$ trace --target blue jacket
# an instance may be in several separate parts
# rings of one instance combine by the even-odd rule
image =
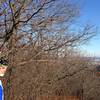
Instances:
[[[0,82],[0,100],[3,100],[3,89],[1,79]]]

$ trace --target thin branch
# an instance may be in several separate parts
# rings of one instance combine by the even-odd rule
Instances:
[[[14,21],[13,12],[14,14],[13,9],[11,4],[11,0],[9,0],[9,6],[11,11],[13,23]]]
[[[25,1],[25,0],[22,2],[21,8],[20,6],[17,11],[14,13],[14,17],[17,18],[20,14],[22,8],[23,8]]]
[[[47,2],[45,2],[43,3],[39,9],[38,7],[38,10],[31,15],[27,20],[23,21],[19,21],[18,23],[26,23],[30,20],[37,14],[42,10],[45,5],[50,3],[56,0],[51,0]]]
[[[83,68],[82,68],[72,73],[70,73],[60,77],[58,77],[56,81],[58,81],[66,78],[77,74],[78,73],[88,68],[89,67],[85,67]]]

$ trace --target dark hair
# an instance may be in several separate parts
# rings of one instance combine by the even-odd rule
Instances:
[[[96,65],[96,70],[99,71],[100,71],[100,65],[98,65],[97,67]]]
[[[0,60],[0,64],[7,65],[8,65],[8,61],[3,58],[5,57],[1,57]]]

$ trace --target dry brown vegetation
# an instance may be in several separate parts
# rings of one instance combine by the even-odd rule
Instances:
[[[88,59],[84,59],[84,58],[77,54],[71,53],[72,54],[71,56],[69,52],[69,55],[57,58],[55,58],[55,53],[50,57],[48,57],[46,53],[40,55],[38,60],[35,60],[33,56],[32,58],[32,54],[34,54],[34,52],[30,51],[31,47],[21,51],[19,49],[20,53],[18,52],[17,51],[13,59],[13,67],[11,75],[9,80],[6,79],[7,82],[5,85],[5,96],[6,100],[8,98],[7,96],[7,92],[11,93],[9,95],[10,100],[32,100],[34,99],[35,100],[36,97],[44,96],[75,96],[81,99],[82,100],[87,100],[92,99],[99,100],[99,92],[100,94],[99,87],[99,79],[95,78],[93,73],[94,71],[90,68],[91,64],[91,63]],[[22,62],[21,59],[23,60],[24,57],[25,61]],[[8,77],[7,74],[5,76],[6,78]],[[30,59],[31,60],[26,60],[26,59]],[[27,54],[25,53],[23,52],[27,52]],[[21,55],[24,54],[26,55]],[[8,90],[9,88],[9,92]],[[97,96],[98,94],[98,98]]]
[[[44,97],[40,96],[42,97],[37,97],[37,99],[35,100],[78,100],[80,99],[74,96],[68,96],[70,97],[64,96],[59,96],[51,97],[47,96],[49,97]]]
[[[4,84],[5,100],[35,100],[38,96],[75,96],[82,100],[99,100],[99,92],[100,94],[99,87],[99,80],[95,77],[91,68],[91,61],[87,59],[80,55],[80,52],[76,52],[75,48],[79,45],[85,42],[95,35],[95,31],[93,25],[86,25],[85,27],[81,27],[78,32],[71,30],[74,23],[79,15],[79,10],[78,4],[69,0],[58,0],[6,0],[2,0],[1,4],[0,15],[0,48],[3,55],[8,61],[8,68],[4,78]]]

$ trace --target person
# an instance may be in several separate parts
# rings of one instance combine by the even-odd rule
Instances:
[[[1,80],[0,81],[0,100],[4,100],[3,97],[3,88]]]

